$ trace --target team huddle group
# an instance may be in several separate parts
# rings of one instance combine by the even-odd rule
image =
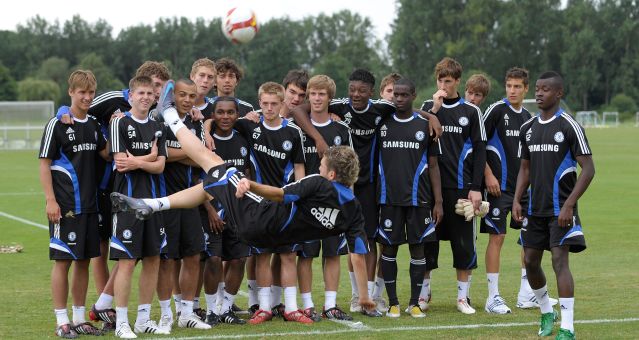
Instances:
[[[414,83],[394,72],[382,79],[377,100],[374,75],[360,68],[348,75],[348,98],[337,99],[335,82],[326,75],[309,76],[305,70],[290,70],[281,83],[266,82],[258,88],[259,110],[234,96],[244,72],[236,62],[225,57],[215,62],[205,57],[194,62],[189,76],[173,81],[165,64],[149,60],[139,67],[127,89],[96,95],[97,82],[91,71],[77,70],[69,76],[70,107],[62,106],[45,127],[40,150],[40,171],[50,229],[51,286],[58,336],[68,338],[114,331],[119,338],[137,338],[136,333],[171,334],[172,327],[208,329],[218,324],[259,324],[275,318],[309,324],[325,319],[352,320],[336,303],[342,256],[346,254],[352,291],[350,310],[372,317],[425,317],[431,300],[431,272],[438,267],[439,241],[450,241],[457,281],[456,309],[463,314],[475,314],[469,294],[472,270],[477,268],[476,226],[489,237],[485,256],[488,290],[484,311],[495,314],[512,313],[498,289],[500,255],[511,211],[510,227],[518,229],[522,255],[521,284],[516,307],[541,309],[539,335],[550,336],[559,314],[552,308],[558,301],[549,297],[541,261],[544,250],[550,250],[557,279],[562,323],[556,339],[574,339],[573,316],[574,286],[567,255],[587,248],[575,204],[594,176],[594,167],[584,130],[558,106],[563,93],[563,78],[553,71],[543,73],[534,85],[539,114],[533,117],[522,105],[529,87],[528,71],[514,66],[505,75],[506,98],[490,105],[484,112],[479,108],[490,90],[490,83],[481,73],[468,78],[463,97],[458,93],[463,67],[453,58],[443,58],[435,67],[436,92],[417,109]],[[397,253],[401,244],[408,244],[410,294],[402,311],[397,292]],[[316,308],[312,295],[312,259],[321,258],[324,286],[324,303]],[[134,268],[141,261],[137,318],[132,328],[129,323],[128,307]],[[86,320],[85,309],[90,263],[99,297],[88,313],[91,320],[104,322],[101,330]],[[245,311],[234,303],[246,270],[249,307]],[[158,323],[149,317],[155,292],[161,309]],[[66,308],[71,280],[72,321]],[[199,298],[203,289],[207,308],[201,308]],[[118,260],[109,273],[106,259]],[[577,177],[577,162],[583,171]],[[302,304],[297,303],[298,286]],[[249,314],[248,321],[237,314]]]

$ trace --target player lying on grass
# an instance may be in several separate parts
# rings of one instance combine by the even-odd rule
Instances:
[[[179,141],[185,153],[208,173],[203,183],[167,197],[156,199],[135,199],[115,193],[111,196],[116,211],[134,211],[140,219],[148,218],[152,213],[162,210],[195,207],[203,202],[214,198],[220,202],[238,229],[238,236],[248,244],[259,247],[270,247],[324,238],[345,233],[350,251],[353,255],[353,263],[361,292],[367,292],[365,261],[364,256],[369,250],[363,226],[361,207],[350,188],[357,179],[359,164],[357,156],[350,147],[333,147],[326,153],[320,164],[320,174],[308,176],[292,184],[279,188],[260,184],[246,179],[242,173],[227,165],[220,157],[206,148],[183,124],[174,108],[169,107],[161,113]],[[375,306],[367,294],[360,294],[360,305],[369,309]],[[158,107],[167,107],[171,100],[165,98]]]

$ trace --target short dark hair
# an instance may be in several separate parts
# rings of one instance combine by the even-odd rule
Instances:
[[[394,85],[396,86],[399,85],[408,86],[411,94],[415,94],[416,92],[415,84],[409,79],[404,77],[405,78],[401,78],[395,81]]]
[[[194,86],[195,84],[191,79],[187,78],[180,78],[174,83],[181,83],[190,86]]]
[[[286,90],[291,83],[296,86],[305,91],[306,91],[307,85],[310,77],[307,71],[302,69],[293,69],[295,70],[290,70],[284,78],[282,84]]]
[[[351,81],[361,81],[364,83],[368,84],[373,88],[374,88],[375,82],[375,78],[372,73],[367,70],[363,69],[355,69],[350,75],[348,80]]]
[[[215,62],[215,66],[217,74],[224,73],[230,71],[235,74],[238,82],[243,78],[243,72],[239,65],[233,60],[229,58],[222,58]]]
[[[238,101],[235,97],[229,96],[220,96],[215,98],[212,104],[212,107],[213,113],[215,112],[217,105],[220,102],[232,102],[236,105],[235,106],[237,112],[239,110]]]
[[[529,74],[528,70],[523,68],[517,67],[512,67],[506,72],[505,81],[508,81],[508,79],[522,79],[523,81],[524,86],[528,86],[529,84]]]
[[[565,88],[564,87],[564,83],[563,78],[558,72],[552,71],[547,71],[542,73],[539,77],[539,79],[554,79],[554,83],[561,89]]]

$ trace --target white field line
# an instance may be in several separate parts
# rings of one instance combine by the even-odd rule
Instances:
[[[43,193],[41,192],[0,192],[0,197],[3,196],[20,196],[39,195],[43,195]]]
[[[367,330],[371,328],[360,321],[337,320],[333,319],[329,319],[329,321],[344,325],[352,329],[363,330]]]
[[[0,216],[2,216],[22,223],[40,228],[45,230],[49,230],[48,226],[24,219],[20,217],[16,216],[0,211]]]
[[[359,332],[372,332],[376,333],[387,332],[421,331],[436,330],[451,330],[468,329],[491,328],[499,327],[503,328],[527,326],[536,326],[539,322],[525,322],[521,323],[505,323],[483,324],[457,325],[421,326],[406,327],[408,326],[396,327],[376,328],[356,329],[352,328],[336,330],[325,330],[289,332],[267,333],[240,334],[212,335],[181,337],[173,337],[151,338],[154,339],[196,340],[199,339],[238,339],[251,338],[278,337],[296,335],[306,336],[308,335],[312,336]],[[576,320],[575,324],[598,324],[615,323],[638,322],[639,318],[623,318],[621,319],[605,319],[583,320]]]

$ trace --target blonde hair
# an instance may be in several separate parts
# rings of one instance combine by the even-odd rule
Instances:
[[[334,170],[336,175],[335,181],[342,184],[350,187],[357,181],[359,173],[359,159],[356,153],[351,147],[343,146],[332,146],[325,153],[326,163],[328,170]]]
[[[384,90],[386,86],[390,84],[394,84],[397,80],[401,79],[402,77],[399,73],[393,72],[386,76],[381,80],[380,87],[380,92]]]
[[[161,62],[151,61],[145,61],[136,71],[136,76],[145,76],[151,78],[153,75],[164,81],[168,81],[170,78],[170,72],[165,64]]]
[[[94,75],[91,71],[87,70],[77,70],[72,72],[68,79],[69,90],[72,91],[76,89],[82,89],[95,90],[97,87],[97,81]]]
[[[307,93],[311,88],[318,89],[325,89],[330,99],[334,98],[336,90],[336,85],[333,79],[332,79],[326,75],[315,75],[308,81],[307,86]]]
[[[465,85],[466,91],[471,90],[474,92],[482,93],[483,96],[486,97],[490,91],[490,82],[486,76],[482,74],[473,74],[467,81]]]
[[[153,88],[153,83],[152,79],[148,76],[137,76],[133,78],[132,78],[129,83],[129,88],[131,92],[133,92],[139,87],[145,86]]]
[[[200,67],[204,67],[208,68],[212,70],[215,75],[216,73],[216,65],[214,61],[208,58],[202,58],[197,60],[193,63],[190,74],[190,76],[194,76]]]
[[[266,82],[259,87],[258,92],[258,99],[262,100],[261,99],[262,95],[265,94],[273,94],[277,95],[279,99],[283,102],[284,100],[284,94],[285,90],[283,86],[280,84],[273,82]]]

